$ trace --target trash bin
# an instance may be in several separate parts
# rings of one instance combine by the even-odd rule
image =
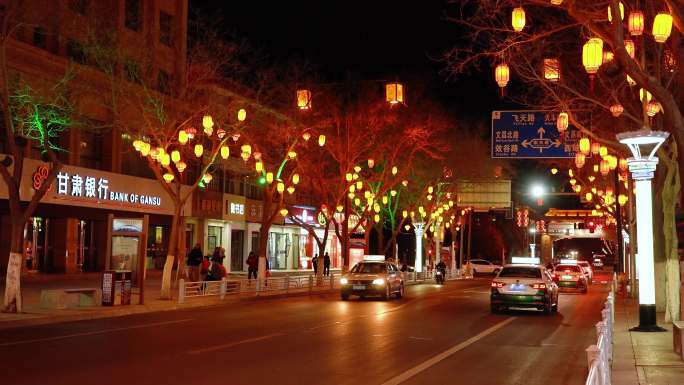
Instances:
[[[107,270],[103,273],[102,280],[102,306],[126,305],[130,305],[131,301],[132,272],[129,270]]]

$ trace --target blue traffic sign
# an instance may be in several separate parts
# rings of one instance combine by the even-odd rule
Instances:
[[[581,133],[576,127],[570,124],[562,138],[556,126],[558,112],[546,111],[492,111],[492,127],[491,154],[492,158],[573,158],[578,150]]]

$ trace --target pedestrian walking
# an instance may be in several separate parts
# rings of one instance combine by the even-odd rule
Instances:
[[[208,256],[204,256],[201,266],[200,272],[200,276],[202,281],[206,281],[206,278],[209,272],[210,264],[211,264],[210,257]]]
[[[330,274],[330,267],[331,261],[328,252],[325,252],[324,259],[324,276],[329,276]]]
[[[216,253],[218,254],[212,257],[209,269],[206,279],[208,281],[218,281],[227,276],[226,268],[223,265],[223,261],[220,257],[220,253]]]
[[[317,275],[318,265],[318,254],[314,254],[316,255],[312,258],[312,265],[314,273],[314,275]]]
[[[200,244],[198,242],[193,248],[190,252],[187,259],[187,265],[189,272],[189,279],[191,282],[195,282],[199,281],[200,275],[200,266],[203,260],[203,255]]]
[[[248,271],[248,280],[251,280],[252,276],[253,275],[255,279],[257,279],[258,263],[258,259],[254,251],[250,252],[247,259]]]

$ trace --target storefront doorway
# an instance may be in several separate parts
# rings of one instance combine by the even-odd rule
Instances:
[[[205,254],[209,255],[213,254],[216,247],[222,246],[222,235],[223,227],[217,226],[213,226],[209,225],[207,233],[207,244],[208,248],[205,250]]]
[[[242,271],[244,266],[243,257],[244,230],[231,230],[231,245],[230,249],[231,265],[231,271]]]

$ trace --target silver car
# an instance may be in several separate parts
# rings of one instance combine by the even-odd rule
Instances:
[[[379,296],[386,300],[395,294],[397,298],[402,298],[404,294],[404,283],[402,274],[394,264],[383,261],[363,261],[355,265],[349,272],[340,279],[341,287],[341,300],[348,300],[351,295],[356,295],[362,298],[368,296]]]

